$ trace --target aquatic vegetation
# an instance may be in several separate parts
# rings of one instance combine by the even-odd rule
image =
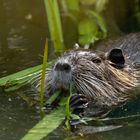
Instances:
[[[107,31],[105,23],[102,17],[95,12],[90,10],[87,10],[86,13],[90,18],[86,18],[88,17],[82,19],[79,23],[78,29],[79,35],[79,43],[82,45],[90,45],[92,43],[93,45],[96,41],[104,38],[107,37]]]
[[[31,83],[34,78],[36,79],[40,74],[41,72],[42,65],[38,65],[40,66],[34,66],[36,67],[29,68],[25,70],[12,74],[5,77],[0,78],[0,86],[3,90],[8,92],[9,91],[17,90],[18,89],[23,86]]]
[[[62,9],[64,13],[63,13],[64,15],[69,17],[69,21],[71,19],[74,23],[75,21],[76,26],[75,28],[78,35],[77,43],[78,43],[82,46],[90,46],[88,45],[93,44],[98,40],[100,40],[106,37],[107,35],[107,29],[105,21],[101,15],[101,11],[103,10],[105,5],[107,2],[107,0],[101,1],[89,1],[89,4],[88,1],[80,0],[73,1],[67,0],[69,1],[61,1],[60,4],[63,9]],[[88,5],[89,6],[94,4],[95,6],[95,8],[93,9],[88,7],[83,9],[82,4]],[[68,35],[66,34],[66,36],[70,36]],[[69,24],[68,26],[70,26]]]
[[[61,124],[64,119],[65,115],[65,110],[62,106],[60,107],[56,109],[58,110],[53,110],[55,111],[51,112],[51,114],[47,115],[37,124],[30,130],[29,131],[21,140],[40,140],[44,137],[51,133],[54,130]]]
[[[44,52],[43,62],[42,69],[41,81],[40,90],[40,115],[43,117],[45,114],[43,110],[44,102],[44,85],[46,73],[47,62],[48,56],[48,40],[46,40]]]
[[[107,21],[104,18],[101,13],[105,8],[107,3],[110,1],[106,0],[60,0],[62,1],[54,0],[44,0],[44,1],[49,29],[51,41],[52,41],[55,52],[59,53],[65,50],[73,47],[71,44],[69,48],[67,48],[68,44],[64,44],[65,40],[64,32],[67,33],[68,38],[70,42],[74,41],[69,38],[69,34],[70,34],[67,30],[68,26],[65,32],[63,29],[63,25],[62,21],[64,15],[69,17],[75,24],[75,29],[71,28],[68,30],[75,30],[76,38],[76,43],[78,43],[82,46],[88,46],[95,43],[95,42],[103,39],[107,37],[108,33],[108,27],[106,24]],[[44,102],[44,86],[45,72],[46,68],[52,65],[53,61],[46,64],[47,60],[48,46],[46,42],[46,46],[44,52],[44,59],[43,64],[32,68],[29,68],[20,72],[1,78],[0,79],[0,87],[6,91],[11,91],[16,90],[25,85],[30,84],[36,79],[42,75],[41,82],[41,89],[40,100],[41,114],[43,114],[43,110],[42,110]],[[67,129],[71,129],[69,123],[71,117],[73,118],[69,108],[69,102],[72,92],[70,87],[70,96],[67,98],[62,98],[61,105],[46,116],[28,132],[22,139],[25,140],[32,139],[37,140],[41,139],[45,137],[56,129],[64,120],[66,115],[66,125]],[[93,122],[93,126],[97,125],[98,126],[104,126],[109,123],[111,126],[103,127],[98,129],[94,127],[93,132],[101,132],[110,130],[115,129],[120,127],[124,121],[126,122],[130,119],[139,119],[139,116],[128,116],[130,117],[115,118],[111,118],[107,120],[101,120],[85,118],[77,120],[83,124],[87,123],[91,125]],[[61,93],[59,91],[52,96],[45,102],[48,104],[52,104]],[[137,20],[139,23],[140,16],[139,11],[138,0],[136,0],[136,7],[135,11]],[[84,132],[87,127],[83,126],[82,129]],[[119,126],[112,126],[112,122]],[[85,8],[81,7],[85,4]],[[90,8],[92,4],[93,8]],[[72,33],[71,36],[75,36]],[[112,24],[117,25],[113,22]],[[79,126],[79,131],[81,128]],[[111,28],[114,29],[116,28]]]
[[[52,41],[56,52],[60,52],[64,51],[64,43],[62,30],[61,23],[60,14],[58,5],[58,1],[56,0],[44,0],[46,12],[48,21],[49,29],[51,37],[51,39]]]
[[[72,81],[70,84],[70,94],[68,98],[67,97],[66,108],[66,120],[65,125],[66,123],[66,128],[67,130],[71,130],[70,121],[71,114],[70,107],[70,99],[72,95]]]

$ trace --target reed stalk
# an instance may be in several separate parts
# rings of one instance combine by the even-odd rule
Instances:
[[[40,92],[40,114],[42,118],[44,116],[44,112],[43,108],[44,104],[44,88],[45,76],[47,63],[48,53],[48,40],[46,39],[45,47],[44,52],[43,62],[42,69],[41,81]]]
[[[44,0],[46,12],[48,21],[49,30],[51,38],[52,41],[55,49],[55,52],[60,52],[64,50],[64,44],[63,35],[61,21],[59,9],[58,4],[58,0]]]

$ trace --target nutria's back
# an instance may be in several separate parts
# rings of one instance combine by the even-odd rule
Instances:
[[[102,52],[98,51],[97,52],[90,50],[73,50],[64,54],[59,58],[55,64],[52,69],[48,70],[46,77],[45,86],[45,90],[47,94],[53,94],[55,90],[60,89],[69,90],[70,81],[72,84],[73,92],[77,91],[75,92],[79,95],[70,101],[72,101],[72,107],[78,109],[83,107],[86,115],[89,112],[94,112],[91,114],[97,116],[125,103],[131,99],[136,95],[136,90],[139,86],[140,80],[139,68],[140,56],[140,33],[135,34],[131,34],[116,40],[113,44],[109,44],[110,49],[106,52]],[[85,99],[88,101],[85,103]],[[84,95],[84,100],[83,98]]]
[[[118,39],[112,43],[110,44],[111,48],[120,48],[125,56],[129,58],[128,59],[130,60],[130,62],[135,64],[136,63],[140,63],[140,33],[136,33],[134,34],[135,33],[127,35],[126,35]]]

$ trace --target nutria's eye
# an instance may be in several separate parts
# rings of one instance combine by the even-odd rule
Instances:
[[[93,63],[97,63],[97,64],[101,63],[101,59],[93,59],[92,61]]]

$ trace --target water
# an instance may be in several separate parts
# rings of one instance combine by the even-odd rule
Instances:
[[[26,102],[23,102],[23,100],[17,96],[15,96],[15,93],[8,94],[0,93],[1,94],[0,103],[0,123],[0,139],[3,140],[17,140],[21,138],[28,130],[28,129],[32,128],[32,127],[38,120],[37,115],[35,109],[28,106]]]
[[[43,0],[29,0],[31,1],[25,0],[0,0],[0,77],[2,77],[9,74],[14,73],[23,69],[29,68],[29,67],[38,65],[42,63],[42,57],[45,40],[48,35],[47,24]],[[4,93],[0,91],[0,124],[0,140],[18,140],[25,135],[27,131],[35,125],[38,121],[38,115],[34,107],[30,107],[24,100],[17,96],[16,92],[22,92],[18,91],[10,93]],[[83,137],[75,136],[71,135],[67,135],[61,127],[51,134],[50,134],[48,138],[43,138],[46,139],[52,140],[61,139],[84,139],[88,140],[92,139],[97,140],[102,140],[106,139],[111,140],[133,140],[140,139],[140,133],[139,128],[140,130],[139,120],[129,123],[123,127],[117,129],[104,132],[96,133],[91,133]],[[73,44],[71,40],[70,42],[71,46]],[[73,37],[74,41],[76,37]]]
[[[5,0],[7,1],[0,0],[0,6],[1,4],[0,13],[0,21],[1,19],[0,26],[1,26],[0,31],[0,57],[1,63],[0,61],[1,66],[0,70],[2,74],[6,73],[7,74],[15,72],[28,67],[36,65],[41,63],[42,59],[42,52],[44,47],[47,31],[47,27],[45,15],[44,8],[42,1],[34,1],[33,4],[35,6],[35,10],[32,6],[32,4],[27,1],[20,0],[20,1],[13,0],[11,1]]]
[[[45,14],[44,10],[43,1],[33,0],[35,1],[17,0],[0,0],[0,77],[11,74],[24,69],[41,64],[42,62],[42,54],[45,42],[47,31],[47,27]],[[0,139],[7,140],[18,140],[31,128],[38,122],[38,115],[34,107],[30,107],[25,101],[15,94],[20,91],[13,92],[8,94],[1,91],[0,94],[1,95],[0,100]]]

